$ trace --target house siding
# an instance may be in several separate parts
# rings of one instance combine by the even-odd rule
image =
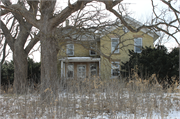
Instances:
[[[124,34],[122,27],[117,29],[116,29],[110,33],[105,35],[99,39],[101,40],[97,42],[97,49],[101,51],[102,53],[108,57],[108,56],[112,56],[108,59],[103,56],[104,55],[99,56],[98,54],[95,56],[90,56],[89,51],[89,41],[82,41],[82,43],[80,44],[74,43],[74,56],[69,56],[70,57],[99,57],[101,58],[100,65],[100,75],[102,79],[109,78],[107,79],[111,78],[111,62],[115,61],[120,63],[120,65],[124,62],[128,61],[129,58],[128,53],[129,53],[128,50],[134,50],[134,38],[142,37],[142,45],[143,47],[148,46],[154,47],[153,42],[154,44],[154,38],[147,34],[141,31],[137,33],[133,33],[129,31],[128,33]],[[113,54],[111,55],[111,38],[120,38],[120,42],[119,49],[120,47],[119,53]],[[66,45],[64,44],[61,48],[59,54],[58,53],[58,58],[61,59],[65,57],[69,57],[66,55]],[[80,64],[86,64],[86,71],[89,72],[89,65],[91,62],[82,63],[78,62],[80,63],[76,63],[75,62],[74,69],[77,69],[77,65]],[[60,75],[61,69],[61,63],[58,64],[58,70]],[[88,72],[86,75],[87,79],[88,77]],[[98,66],[98,72],[99,70],[99,63]],[[76,73],[76,70],[75,71],[74,73]],[[99,72],[98,73],[99,75]]]
[[[127,50],[134,50],[134,38],[141,37],[142,39],[142,45],[143,47],[148,46],[154,47],[153,43],[154,43],[153,37],[150,36],[140,31],[141,32],[135,33],[129,32],[123,35],[122,31],[118,31],[116,30],[111,33],[113,34],[109,34],[101,38],[100,43],[100,48],[103,54],[107,55],[108,57],[111,53],[111,38],[121,38],[120,41],[121,42],[123,42],[123,44],[120,43],[119,46],[119,48],[123,48],[119,50],[119,53],[114,53],[109,60],[101,56],[101,77],[104,78],[111,78],[111,62],[113,61],[120,62],[120,66],[122,63],[123,62],[125,62],[129,60],[129,54],[128,56],[129,51]],[[114,35],[114,34],[118,34],[119,35]],[[119,37],[120,36],[122,37]]]
[[[95,58],[100,56],[97,55],[93,56],[90,55],[88,47],[89,47],[89,41],[82,41],[81,44],[74,43],[74,54],[75,55],[71,56],[66,55],[66,45],[67,44],[63,43],[60,44],[61,48],[58,54],[58,59],[61,59],[67,57],[91,57]],[[89,64],[94,62],[82,63],[84,62],[80,63],[75,62],[74,68],[78,69],[77,68],[77,64],[85,64],[86,66],[86,71],[89,72]],[[61,67],[61,63],[62,62],[58,61],[58,73],[60,77],[61,75],[61,69],[62,71]],[[100,43],[98,40],[97,45],[97,49],[101,48],[100,47]],[[98,71],[99,69],[99,64],[97,64],[97,65]],[[65,72],[66,74],[66,70],[65,68]],[[88,75],[85,77],[89,77]],[[75,72],[76,74],[76,69]],[[99,75],[99,71],[98,72]]]
[[[74,43],[74,55],[73,56],[69,56],[69,57],[100,57],[98,55],[94,56],[91,56],[89,53],[89,42],[82,41],[82,43],[80,44]],[[67,54],[66,56],[66,45],[65,42],[63,46],[61,46],[60,52],[59,50],[58,57],[59,59],[64,57],[68,57],[68,56]],[[97,45],[97,49],[101,48],[100,47],[100,43],[98,40]]]

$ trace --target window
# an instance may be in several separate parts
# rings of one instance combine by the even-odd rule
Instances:
[[[93,64],[90,64],[90,77],[96,76],[97,74],[97,66],[94,62]]]
[[[86,76],[86,65],[78,65],[77,68],[77,77],[81,78],[85,78]]]
[[[120,67],[119,62],[112,62],[111,65],[111,71],[112,77],[115,77],[120,75]]]
[[[135,38],[134,41],[134,52],[139,53],[143,52],[142,51],[142,38]]]
[[[96,52],[92,50],[90,50],[90,56],[95,56],[96,54]]]
[[[73,56],[74,54],[74,44],[67,44],[67,52],[66,52],[68,56]]]
[[[91,50],[89,50],[90,54],[90,56],[95,56],[96,54],[95,50],[96,48],[96,42],[94,41],[95,42],[91,42],[90,45]],[[93,51],[93,49],[94,49],[94,50]]]
[[[119,38],[111,38],[111,52],[118,53],[119,53]]]
[[[67,77],[70,78],[74,77],[74,65],[72,64],[68,64],[67,67]]]

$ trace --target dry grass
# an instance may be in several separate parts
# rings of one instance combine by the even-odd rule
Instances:
[[[97,77],[90,79],[86,79],[81,81],[77,80],[65,80],[59,83],[59,95],[55,100],[53,95],[50,103],[47,103],[40,99],[40,92],[30,89],[28,89],[27,95],[16,95],[9,93],[2,94],[0,97],[0,118],[4,119],[18,119],[22,118],[33,119],[45,119],[43,118],[52,119],[75,119],[73,118],[82,119],[86,118],[89,119],[96,118],[101,119],[105,118],[114,119],[122,119],[126,118],[131,119],[148,118],[146,119],[161,118],[170,118],[169,114],[174,111],[176,112],[180,111],[180,91],[173,88],[169,88],[168,90],[163,90],[161,86],[157,83],[154,74],[146,81],[142,80],[135,74],[131,81],[125,82],[123,80],[115,79],[100,79]],[[49,88],[44,91],[50,91],[52,95],[53,93]],[[149,83],[153,81],[153,85]],[[174,87],[177,85],[176,83]]]

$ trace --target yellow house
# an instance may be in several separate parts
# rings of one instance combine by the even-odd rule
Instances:
[[[90,78],[94,76],[98,76],[102,78],[114,78],[119,77],[120,73],[120,68],[121,62],[126,62],[129,58],[128,54],[128,50],[134,50],[134,52],[141,53],[142,49],[140,48],[147,46],[154,46],[153,44],[159,36],[155,33],[148,29],[143,29],[139,32],[137,33],[133,33],[121,24],[119,22],[118,26],[113,26],[105,28],[97,37],[97,33],[95,33],[96,35],[95,36],[88,34],[89,35],[84,34],[79,38],[75,40],[72,40],[74,36],[75,35],[71,35],[71,38],[67,38],[65,41],[61,42],[61,47],[60,51],[58,55],[59,59],[59,66],[58,64],[60,76],[63,78],[71,78],[75,79],[84,78]],[[142,25],[141,23],[129,17],[126,17],[126,21],[133,27],[135,28]]]

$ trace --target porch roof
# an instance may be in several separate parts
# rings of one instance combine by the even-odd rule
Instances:
[[[68,57],[60,59],[59,58],[60,61],[69,62],[96,62],[100,61],[101,58],[85,57]]]

